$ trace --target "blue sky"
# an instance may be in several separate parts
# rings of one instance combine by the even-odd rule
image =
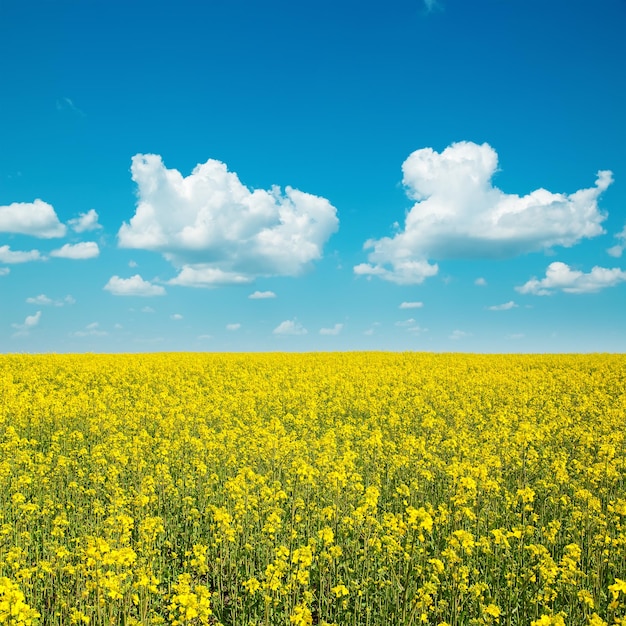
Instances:
[[[511,352],[626,351],[626,37],[626,5],[623,0],[496,0],[285,1],[233,1],[2,0],[0,11],[0,352],[31,352],[384,350]]]

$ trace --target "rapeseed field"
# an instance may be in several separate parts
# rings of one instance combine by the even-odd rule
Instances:
[[[626,623],[626,355],[505,355],[339,353],[327,354],[0,355],[0,625],[267,625],[600,626]]]

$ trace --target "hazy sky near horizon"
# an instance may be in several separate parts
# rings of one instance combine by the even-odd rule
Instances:
[[[319,350],[380,350],[530,352],[626,351],[626,6],[625,0],[495,0],[285,1],[232,1],[3,0],[0,4],[0,259],[0,352],[75,352]]]

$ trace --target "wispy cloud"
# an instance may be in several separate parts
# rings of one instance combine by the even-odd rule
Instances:
[[[518,306],[514,301],[509,301],[507,302],[502,304],[490,306],[487,307],[487,310],[496,311],[502,311],[509,310],[515,308],[519,307]]]
[[[15,337],[27,336],[32,329],[36,327],[39,323],[41,318],[42,312],[38,310],[35,314],[27,316],[22,324],[16,323],[12,324],[12,327],[18,331],[12,335]]]
[[[250,299],[269,299],[276,298],[276,294],[274,292],[270,291],[256,291],[254,292],[247,297]]]
[[[402,302],[399,306],[400,309],[413,309],[422,308],[423,306],[423,302],[416,301],[414,302]]]
[[[60,248],[50,252],[50,257],[55,257],[76,260],[81,260],[99,257],[100,252],[98,244],[95,242],[89,241],[75,244],[65,244]]]
[[[304,335],[308,333],[307,329],[302,326],[302,324],[295,320],[285,320],[278,325],[273,331],[273,334],[280,335]]]
[[[342,330],[344,326],[342,323],[336,323],[333,327],[329,328],[321,328],[319,332],[320,335],[333,336],[339,335]]]
[[[40,294],[34,297],[28,297],[25,301],[29,304],[33,304],[39,306],[50,306],[61,307],[66,305],[70,305],[75,303],[75,299],[70,295],[69,295],[62,299],[53,299],[49,297],[44,294]]]

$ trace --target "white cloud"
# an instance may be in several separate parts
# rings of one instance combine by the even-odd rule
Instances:
[[[626,280],[626,272],[618,268],[610,269],[596,266],[588,273],[572,269],[567,264],[560,262],[553,262],[547,268],[545,278],[539,280],[535,277],[515,289],[522,294],[551,295],[556,289],[568,293],[593,293],[605,288],[614,286],[621,282]]]
[[[99,248],[96,242],[89,241],[75,244],[64,244],[61,248],[51,251],[49,256],[77,260],[99,257]]]
[[[408,196],[416,201],[406,216],[404,228],[392,236],[365,241],[364,249],[369,250],[368,261],[354,267],[355,274],[375,276],[400,284],[417,284],[438,272],[438,266],[428,261],[455,258],[507,258],[530,252],[549,249],[555,246],[572,246],[584,238],[594,237],[604,232],[601,225],[607,216],[599,209],[597,202],[600,195],[612,182],[612,172],[598,171],[595,186],[567,194],[538,189],[524,196],[508,194],[493,186],[492,179],[498,168],[498,157],[494,149],[486,143],[481,145],[470,142],[453,143],[440,154],[428,147],[413,152],[403,164],[403,180]]]
[[[128,265],[130,268],[134,268],[138,267],[138,263],[133,260],[130,260],[128,264]]]
[[[83,337],[92,336],[107,336],[108,334],[106,331],[100,330],[98,322],[94,322],[87,325],[84,330],[74,331],[76,332],[71,333],[71,336],[79,338]]]
[[[495,311],[500,311],[509,310],[515,308],[519,307],[518,306],[514,301],[509,301],[507,302],[499,305],[495,305],[487,307],[488,310]]]
[[[176,314],[173,314],[169,317],[173,320],[178,321],[183,319],[183,315],[182,315],[178,313],[174,313]]]
[[[395,326],[402,327],[408,327],[414,325],[416,321],[412,318],[403,321],[399,321],[395,323]]]
[[[79,214],[79,216],[68,221],[69,226],[76,232],[79,233],[101,229],[102,227],[98,222],[99,215],[94,209],[90,209],[88,212]]]
[[[336,323],[332,328],[321,328],[319,332],[320,335],[324,335],[333,336],[339,335],[344,325],[340,323]]]
[[[121,247],[151,250],[161,253],[181,271],[172,283],[189,286],[210,286],[218,284],[249,282],[258,276],[285,275],[298,275],[311,263],[321,258],[323,246],[338,227],[337,211],[326,199],[286,187],[284,194],[277,186],[269,190],[250,190],[241,183],[236,173],[228,171],[224,163],[212,159],[196,166],[190,176],[183,177],[179,171],[166,168],[159,155],[139,154],[132,158],[132,177],[138,188],[138,202],[135,215],[119,229],[118,238]]]
[[[512,334],[507,334],[506,337],[508,339],[517,340],[521,339],[525,337],[524,333],[510,333]]]
[[[130,278],[124,279],[116,275],[111,277],[103,289],[110,291],[113,295],[120,296],[142,296],[144,297],[165,295],[165,290],[162,286],[153,284],[144,280],[138,273]]]
[[[307,329],[303,327],[300,323],[295,320],[285,320],[278,325],[273,331],[273,334],[284,335],[304,335],[308,333]]]
[[[626,225],[622,231],[616,234],[615,237],[620,243],[619,243],[612,247],[607,250],[608,254],[613,257],[618,258],[622,256],[623,252],[626,248]]]
[[[420,327],[419,325],[415,325],[407,328],[407,331],[413,333],[417,334],[421,333],[428,332],[427,328]]]
[[[18,331],[12,336],[25,336],[29,334],[29,331],[38,325],[41,318],[41,311],[37,311],[35,314],[27,316],[22,324],[13,323],[12,327]]]
[[[474,282],[474,283],[476,286],[480,286],[482,287],[487,286],[487,281],[482,277],[478,277]]]
[[[254,292],[247,297],[250,299],[267,299],[276,298],[276,294],[274,292],[270,291],[256,291]]]
[[[401,309],[413,309],[422,308],[423,306],[423,302],[402,302],[399,307]]]
[[[365,330],[363,334],[367,336],[372,336],[374,333],[374,328],[370,328],[366,330]]]
[[[457,329],[453,331],[449,337],[449,339],[454,340],[459,340],[463,338],[471,336],[471,333],[469,333]]]
[[[14,203],[4,206],[0,206],[0,232],[29,235],[40,238],[50,238],[63,237],[66,233],[66,226],[59,221],[54,209],[51,205],[37,198],[33,203]]]
[[[2,267],[0,269],[0,276],[5,276],[9,274],[10,272],[10,268]]]
[[[226,330],[231,331],[235,331],[240,329],[241,328],[241,324],[239,323],[230,323],[226,325]]]
[[[26,300],[27,303],[32,304],[39,306],[52,306],[61,307],[67,304],[74,304],[75,302],[74,298],[69,295],[61,300],[55,300],[49,297],[44,294],[39,294],[38,296],[32,297],[28,297]]]
[[[43,258],[38,250],[22,251],[12,251],[8,245],[0,246],[0,262],[8,264],[14,264],[42,260]]]
[[[227,272],[207,264],[196,264],[194,265],[185,265],[177,276],[169,281],[169,284],[176,285],[194,287],[211,287],[229,284],[246,284],[252,281],[253,277],[244,274],[240,274],[233,272]]]
[[[143,313],[147,314],[151,314],[155,313],[155,309],[149,306],[143,306],[140,311]]]

